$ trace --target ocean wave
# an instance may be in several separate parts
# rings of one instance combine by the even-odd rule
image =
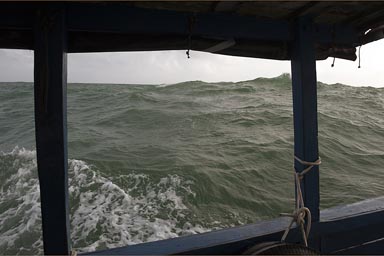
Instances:
[[[291,210],[294,194],[292,175],[293,135],[293,123],[291,81],[287,74],[276,78],[262,78],[234,83],[207,83],[196,81],[164,86],[148,85],[121,85],[93,84],[68,86],[68,149],[71,157],[69,161],[71,234],[74,248],[82,252],[185,235],[277,217],[279,213]],[[320,168],[321,209],[383,195],[384,187],[379,181],[384,179],[380,166],[384,165],[383,151],[384,123],[382,116],[384,105],[384,88],[355,87],[318,83],[318,122],[319,150],[323,163]],[[0,180],[1,184],[0,205],[0,251],[9,254],[33,254],[42,252],[40,207],[35,157],[35,151],[19,148],[11,149],[18,144],[30,149],[34,147],[33,96],[33,84],[20,85],[16,83],[1,85],[0,104],[0,122],[0,149],[9,153],[0,153]]]
[[[190,196],[195,196],[190,186],[193,182],[185,180],[177,175],[167,175],[154,182],[148,175],[133,172],[125,175],[120,175],[111,179],[104,177],[98,172],[96,167],[80,160],[70,159],[69,164],[70,220],[72,247],[80,252],[90,251],[170,238],[185,235],[210,231],[199,224],[192,224],[186,217],[190,212],[184,202],[182,194]],[[0,188],[0,251],[6,254],[43,254],[42,241],[40,196],[36,165],[36,151],[17,147],[9,153],[0,152],[0,164],[5,172],[1,177],[3,181]]]

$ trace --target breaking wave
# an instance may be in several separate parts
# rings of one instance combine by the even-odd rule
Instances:
[[[125,175],[120,175],[112,179],[105,178],[98,172],[96,167],[89,165],[84,161],[72,159],[69,162],[69,180],[71,239],[73,248],[81,252],[127,245],[205,232],[210,230],[199,225],[190,223],[186,217],[190,212],[182,200],[184,196],[195,196],[194,192],[190,189],[191,181],[187,181],[176,175],[166,175],[155,182],[148,175],[133,172]],[[39,186],[36,167],[36,152],[22,148],[16,147],[11,153],[0,152],[0,163],[2,170],[2,183],[0,189],[0,251],[6,254],[42,254],[42,237]]]

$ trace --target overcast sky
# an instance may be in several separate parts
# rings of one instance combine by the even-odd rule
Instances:
[[[187,59],[185,51],[160,51],[156,52],[104,53],[68,54],[68,82],[102,83],[152,84],[167,84],[193,80],[201,80],[209,82],[226,81],[238,81],[254,79],[258,77],[273,77],[290,72],[290,61],[278,61],[218,55],[192,51],[191,58]],[[365,86],[384,87],[384,39],[361,47],[361,68],[358,70],[358,62],[347,61],[336,59],[335,67],[331,68],[332,58],[317,62],[317,74],[318,80],[327,83],[341,83],[354,86]],[[0,81],[33,81],[33,51],[9,50],[0,49]]]

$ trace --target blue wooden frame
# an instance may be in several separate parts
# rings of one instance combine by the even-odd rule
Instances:
[[[293,111],[294,121],[294,154],[300,159],[309,162],[314,162],[319,158],[318,153],[318,138],[317,103],[317,90],[316,67],[316,61],[313,36],[314,32],[314,25],[309,17],[302,17],[297,20],[295,27],[295,39],[291,49],[292,49],[291,71],[292,75]],[[301,185],[302,188],[305,206],[309,208],[314,222],[319,221],[319,204],[320,200],[319,183],[319,166],[314,166],[304,177]],[[299,172],[303,171],[307,166],[302,165],[296,160],[294,164],[295,170]]]
[[[35,62],[34,79],[35,111],[36,144],[38,173],[40,186],[44,252],[50,255],[68,255],[70,251],[68,194],[67,151],[66,89],[67,85],[67,57],[66,48],[67,38],[65,9],[59,5],[42,6],[36,13],[36,18],[34,34],[35,44],[34,58]]]
[[[67,68],[66,55],[69,50],[76,52],[76,48],[68,49],[68,38],[71,33],[106,33],[152,35],[176,35],[185,37],[191,32],[187,29],[191,13],[135,8],[126,6],[77,3],[34,4],[22,3],[0,3],[0,34],[12,33],[9,41],[0,41],[0,47],[35,49],[35,113],[37,157],[41,196],[44,249],[45,254],[55,254],[68,255],[70,250],[68,196],[66,108],[66,84]],[[292,80],[294,115],[295,155],[306,161],[314,161],[318,159],[316,68],[315,43],[336,43],[359,44],[356,32],[348,25],[332,26],[324,24],[314,24],[309,17],[299,17],[293,25],[285,20],[276,21],[223,14],[210,14],[194,14],[196,21],[192,35],[205,38],[261,40],[279,41],[290,44],[291,54]],[[313,228],[309,238],[310,245],[324,253],[376,253],[380,250],[384,251],[384,198],[370,200],[355,204],[319,212],[319,168],[315,167],[305,177],[301,185],[304,193],[305,205],[311,209],[313,220]],[[273,220],[196,235],[89,253],[94,255],[157,254],[239,254],[256,243],[266,241],[279,240],[289,221],[289,218],[278,218]],[[299,242],[301,237],[297,229],[293,228],[288,237],[288,242]],[[300,172],[305,167],[295,161],[295,169]]]
[[[384,252],[383,242],[384,232],[384,197],[367,200],[345,206],[339,206],[321,211],[321,217],[319,222],[313,224],[312,230],[309,237],[310,241],[315,240],[319,242],[313,247],[319,250],[324,254],[360,254],[364,253],[369,254],[376,254]],[[284,230],[290,222],[289,218],[285,217],[275,219],[247,225],[219,230],[206,233],[164,240],[87,253],[81,255],[146,255],[150,254],[163,255],[178,254],[207,255],[211,254],[234,255],[240,254],[250,247],[258,243],[268,241],[277,241],[281,239]],[[291,230],[287,242],[296,243],[301,241],[301,235],[298,229],[294,228]]]

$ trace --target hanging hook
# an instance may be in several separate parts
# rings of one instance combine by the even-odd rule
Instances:
[[[361,68],[361,55],[360,54],[362,45],[360,45],[358,51],[358,57],[359,61],[358,68]]]
[[[188,44],[186,53],[188,60],[190,57],[190,53],[192,37],[192,32],[195,21],[195,16],[193,15],[194,16],[190,16],[188,20],[188,36],[187,41],[188,39]]]
[[[332,33],[331,31],[332,35],[332,51],[334,55],[335,53],[335,25],[333,23],[332,29]],[[331,67],[334,67],[335,62],[335,58],[334,56],[333,61],[331,65]]]

